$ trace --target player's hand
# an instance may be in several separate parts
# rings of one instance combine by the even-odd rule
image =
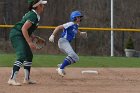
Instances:
[[[34,43],[30,42],[28,43],[31,49],[36,49],[36,45],[35,47]]]
[[[80,32],[80,36],[82,36],[85,40],[87,37],[87,32]]]
[[[49,37],[49,41],[54,43],[54,35],[53,34]]]

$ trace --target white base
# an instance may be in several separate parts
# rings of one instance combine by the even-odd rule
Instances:
[[[92,70],[85,70],[80,72],[83,74],[85,73],[94,74],[98,74],[98,71]]]

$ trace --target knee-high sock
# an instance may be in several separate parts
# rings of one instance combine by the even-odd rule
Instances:
[[[25,78],[23,79],[29,80],[30,78],[30,73],[32,62],[24,61],[24,68]]]
[[[17,60],[14,64],[13,68],[10,79],[14,79],[15,80],[21,66],[22,66],[22,62],[18,61]]]
[[[60,69],[64,69],[66,66],[70,65],[70,62],[69,61],[65,59],[61,66],[60,65]]]
[[[25,79],[28,80],[30,79],[30,71],[31,67],[29,66],[24,66]]]

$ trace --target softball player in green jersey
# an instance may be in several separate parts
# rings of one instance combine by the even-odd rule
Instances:
[[[31,48],[32,49],[36,49],[35,45],[32,42],[31,37],[34,37],[34,35],[32,34],[36,29],[40,20],[40,14],[43,12],[44,8],[44,4],[48,3],[46,2],[48,1],[36,0],[30,0],[29,3],[30,4],[29,7],[29,12],[26,13],[21,20],[21,21],[16,24],[15,25],[11,30],[10,33],[10,38],[12,45],[16,52],[17,58],[17,59],[14,64],[13,67],[11,75],[9,80],[8,83],[10,85],[20,86],[21,84],[17,82],[16,81],[16,77],[19,70],[22,65],[24,66],[25,77],[23,83],[30,84],[35,84],[36,82],[30,79],[30,71],[32,63],[33,56]]]

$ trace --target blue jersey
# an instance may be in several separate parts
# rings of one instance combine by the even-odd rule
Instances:
[[[76,24],[73,22],[69,22],[64,24],[63,25],[64,28],[62,34],[61,33],[61,38],[65,38],[66,39],[70,42],[74,39],[78,31],[78,24]]]

